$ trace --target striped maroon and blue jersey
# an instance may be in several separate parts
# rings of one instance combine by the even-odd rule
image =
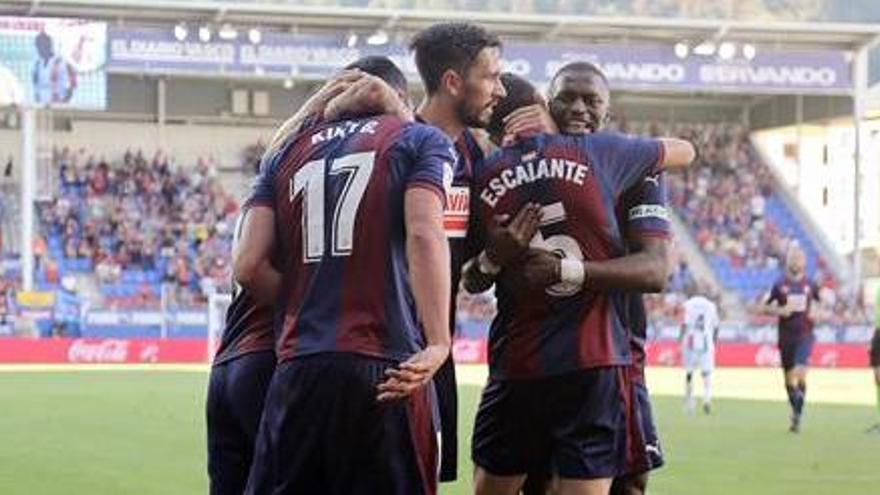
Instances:
[[[475,226],[470,220],[471,212],[476,207],[475,202],[476,196],[473,192],[474,171],[483,165],[485,158],[483,151],[470,129],[465,129],[454,144],[456,154],[451,185],[447,193],[444,215],[444,226],[449,244],[451,265],[450,332],[454,335],[456,327],[457,297],[464,264],[479,253],[481,246],[477,246],[477,238],[471,228]],[[422,118],[416,117],[419,122],[426,123]]]
[[[622,196],[618,209],[618,221],[624,226],[628,247],[630,243],[638,243],[646,237],[670,238],[671,229],[667,205],[667,194],[665,174],[661,172],[644,178],[640,183]],[[627,321],[631,336],[631,349],[635,366],[643,370],[646,360],[647,316],[642,293],[627,293]]]
[[[282,284],[280,334],[276,349],[280,361],[325,352],[344,352],[391,360],[404,360],[423,347],[424,341],[409,283],[404,212],[404,194],[409,188],[420,187],[435,191],[444,201],[453,161],[452,143],[437,129],[386,115],[320,124],[293,137],[273,156],[266,158],[248,205],[274,207],[281,260]]]
[[[483,152],[470,130],[465,130],[456,142],[456,160],[453,170],[453,181],[447,196],[444,220],[444,225],[449,243],[451,266],[451,296],[450,321],[451,331],[454,335],[456,318],[457,300],[463,265],[478,254],[482,246],[477,244],[478,238],[471,229],[476,226],[470,221],[471,211],[476,209],[475,201],[477,196],[473,194],[474,184],[474,171],[483,166],[484,158]]]
[[[659,169],[664,154],[660,141],[604,132],[585,136],[541,135],[501,150],[488,159],[484,168],[477,171],[480,206],[479,218],[485,232],[486,219],[501,214],[515,215],[525,204],[532,202],[542,205],[542,223],[532,245],[571,259],[601,261],[623,256],[626,252],[623,227],[617,217],[618,204],[622,195]],[[626,295],[622,293],[595,292],[561,284],[542,290],[526,290],[513,278],[501,273],[496,288],[498,313],[490,328],[490,374],[499,379],[529,379],[598,367],[632,364],[629,333],[626,323]]]
[[[219,347],[216,351],[213,364],[218,365],[228,362],[247,354],[273,350],[275,344],[272,308],[259,304],[252,295],[233,280],[232,299],[225,316],[225,323]],[[236,225],[233,237],[233,250],[238,242],[246,210],[243,210]]]
[[[794,280],[786,276],[784,276],[774,284],[766,301],[767,304],[776,304],[780,306],[788,306],[794,310],[788,317],[780,317],[778,325],[779,337],[780,342],[796,340],[811,336],[813,332],[814,323],[809,314],[813,302],[819,301],[819,290],[816,284],[804,277],[799,280]]]

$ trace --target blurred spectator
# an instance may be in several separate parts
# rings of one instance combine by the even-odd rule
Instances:
[[[41,230],[36,251],[41,260],[50,250],[66,260],[88,261],[100,283],[110,285],[119,283],[154,284],[153,297],[157,302],[160,292],[158,285],[163,278],[172,283],[181,296],[178,300],[192,302],[199,300],[200,282],[206,276],[216,281],[218,286],[229,285],[218,278],[228,275],[231,227],[239,206],[218,181],[216,165],[212,159],[199,159],[193,168],[177,167],[163,152],[156,152],[148,159],[141,150],[127,150],[118,163],[90,155],[83,149],[55,149],[53,156],[59,175],[59,193],[57,198],[41,205],[39,212]],[[142,275],[124,278],[128,272]]]
[[[9,335],[13,333],[14,319],[14,289],[11,283],[6,281],[0,273],[0,335]]]
[[[243,169],[245,174],[252,175],[256,175],[259,170],[261,160],[266,148],[266,145],[262,139],[256,143],[246,148],[243,153]]]
[[[81,336],[81,301],[76,289],[76,281],[74,277],[68,276],[63,281],[60,288],[55,292],[55,303],[53,311],[52,320],[53,324],[52,333],[53,337],[77,337]]]

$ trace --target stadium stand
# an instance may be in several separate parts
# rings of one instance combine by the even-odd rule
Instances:
[[[148,160],[142,151],[128,151],[116,162],[90,156],[86,150],[55,149],[54,159],[59,175],[58,197],[39,205],[40,235],[36,245],[38,286],[52,289],[65,274],[95,275],[105,307],[126,309],[158,306],[165,283],[172,288],[175,303],[185,305],[203,301],[203,295],[212,287],[228,290],[230,275],[229,253],[232,229],[239,206],[216,179],[216,171],[211,163],[202,159],[193,167],[176,167],[168,156],[158,151]]]

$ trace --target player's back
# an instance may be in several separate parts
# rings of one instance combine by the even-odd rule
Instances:
[[[283,320],[277,350],[280,360],[326,352],[348,352],[388,359],[404,359],[423,346],[409,284],[405,245],[404,194],[408,187],[426,186],[444,195],[444,172],[452,158],[449,141],[438,130],[424,125],[407,123],[391,116],[377,116],[322,124],[308,129],[294,137],[268,162],[259,182],[270,184],[281,254]]]
[[[616,215],[616,203],[622,194],[655,169],[662,157],[659,142],[652,140],[641,140],[614,133],[601,133],[585,136],[540,135],[501,150],[490,158],[477,176],[481,219],[488,219],[499,214],[514,214],[530,201],[542,205],[542,225],[531,246],[556,252],[561,256],[577,260],[605,260],[622,256],[626,253],[622,231]],[[491,368],[495,376],[529,378],[600,366],[627,365],[631,363],[630,346],[625,314],[626,306],[625,295],[596,292],[582,293],[580,288],[558,284],[543,291],[527,291],[502,276],[497,287],[499,313],[490,331]]]

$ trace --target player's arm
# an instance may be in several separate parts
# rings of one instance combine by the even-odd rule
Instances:
[[[620,290],[644,292],[660,292],[665,289],[671,268],[671,262],[669,250],[670,239],[658,237],[646,237],[641,241],[640,249],[624,257],[601,261],[585,261],[583,265],[585,274],[584,286],[591,290]]]
[[[283,123],[277,130],[269,144],[267,153],[277,151],[288,137],[299,132],[306,120],[310,118],[322,118],[325,110],[330,101],[344,92],[355,83],[366,75],[358,70],[346,70],[331,78],[301,106],[297,112]]]
[[[713,311],[714,320],[713,342],[717,343],[720,332],[720,317],[718,316],[717,307],[716,307],[714,313]]]
[[[404,398],[420,387],[426,385],[447,358],[451,347],[451,337],[449,329],[450,282],[451,278],[449,249],[443,225],[443,199],[435,192],[424,188],[416,187],[406,191],[404,207],[407,237],[406,249],[410,273],[410,281],[419,319],[421,323],[427,345],[424,349],[395,369],[387,370],[388,379],[378,386],[378,400],[383,401]]]
[[[823,321],[831,319],[832,315],[832,311],[823,304],[821,300],[818,284],[812,283],[810,295],[812,301],[809,307],[809,312],[808,317],[813,321]]]
[[[448,358],[451,347],[451,335],[449,330],[451,279],[449,246],[443,223],[447,183],[446,172],[453,160],[452,143],[440,130],[415,124],[408,127],[400,140],[401,149],[410,154],[414,164],[406,179],[406,190],[404,198],[404,218],[406,233],[406,250],[413,296],[427,346],[394,369],[388,369],[385,380],[378,387],[378,401],[388,401],[406,397],[419,388],[428,384],[436,372]]]
[[[244,288],[254,295],[257,300],[263,304],[273,306],[277,299],[281,281],[281,275],[271,264],[272,253],[275,248],[275,216],[273,208],[262,206],[252,206],[245,214],[242,224],[240,237],[233,252],[233,272],[235,280]]]
[[[468,261],[463,270],[462,284],[467,292],[475,294],[488,290],[504,267],[517,260],[527,249],[530,241],[535,235],[539,226],[541,217],[541,208],[536,204],[531,203],[524,206],[511,221],[507,215],[493,217],[485,248],[477,257]]]
[[[696,150],[692,143],[688,141],[676,138],[660,138],[659,140],[663,149],[663,158],[661,162],[662,166],[665,170],[671,170],[687,167],[696,159]]]
[[[272,267],[271,260],[276,243],[275,234],[275,184],[276,173],[280,165],[283,146],[264,154],[260,166],[260,172],[254,184],[250,195],[246,202],[233,251],[233,276],[238,284],[253,294],[260,303],[273,307],[277,298],[281,281],[281,274]]]
[[[328,102],[323,112],[323,119],[328,120],[336,120],[345,116],[351,116],[380,113],[393,115],[405,121],[409,122],[414,119],[414,115],[401,96],[388,83],[377,77],[365,73],[360,79],[352,84],[337,96]]]
[[[791,315],[791,310],[786,306],[781,306],[781,295],[777,286],[774,286],[769,293],[767,293],[757,307],[758,311],[763,314],[777,317],[786,318]]]
[[[649,293],[661,292],[665,289],[671,266],[667,239],[653,238],[645,241],[644,247],[641,251],[621,257],[602,261],[580,261],[572,259],[561,259],[551,252],[539,249],[531,249],[526,253],[522,274],[525,282],[529,287],[538,288],[548,287],[560,282],[579,285],[590,291],[625,291]]]

